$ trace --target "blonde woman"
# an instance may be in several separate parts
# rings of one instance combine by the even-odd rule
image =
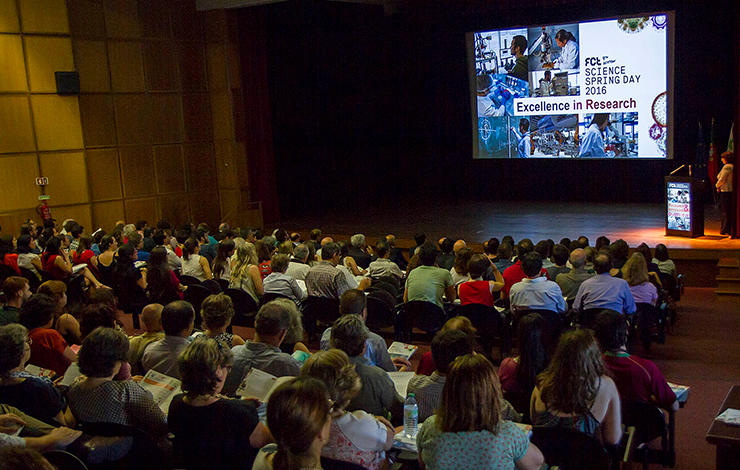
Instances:
[[[254,244],[246,242],[236,250],[236,256],[232,257],[231,265],[230,288],[240,289],[248,293],[253,299],[256,304],[264,293],[262,279],[258,265],[258,258]]]

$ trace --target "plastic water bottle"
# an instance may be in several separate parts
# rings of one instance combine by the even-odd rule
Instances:
[[[418,407],[414,393],[410,393],[404,403],[404,437],[411,439],[415,439],[416,437],[418,426]]]

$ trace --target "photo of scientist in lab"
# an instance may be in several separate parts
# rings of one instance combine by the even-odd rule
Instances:
[[[579,28],[578,24],[543,26],[528,29],[528,41],[529,71],[552,70],[574,70],[579,69]]]
[[[637,134],[638,118],[638,113],[599,113],[591,115],[585,114],[579,125],[579,158],[633,158],[638,156],[638,138]]]

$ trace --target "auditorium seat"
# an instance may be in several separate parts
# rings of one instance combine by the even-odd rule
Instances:
[[[429,337],[433,336],[444,324],[446,317],[444,310],[434,303],[423,301],[409,301],[403,305],[396,319],[395,332],[397,340],[409,343],[412,342],[412,336],[413,328],[417,328],[427,333]]]

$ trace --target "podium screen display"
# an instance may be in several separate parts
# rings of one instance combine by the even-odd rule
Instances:
[[[667,182],[667,229],[679,231],[691,231],[691,192],[690,183],[678,182]]]
[[[674,16],[672,11],[597,20],[485,30],[467,33],[467,42],[474,159],[530,158],[595,159],[625,158],[636,159],[664,159],[673,157],[673,67],[672,63]]]

